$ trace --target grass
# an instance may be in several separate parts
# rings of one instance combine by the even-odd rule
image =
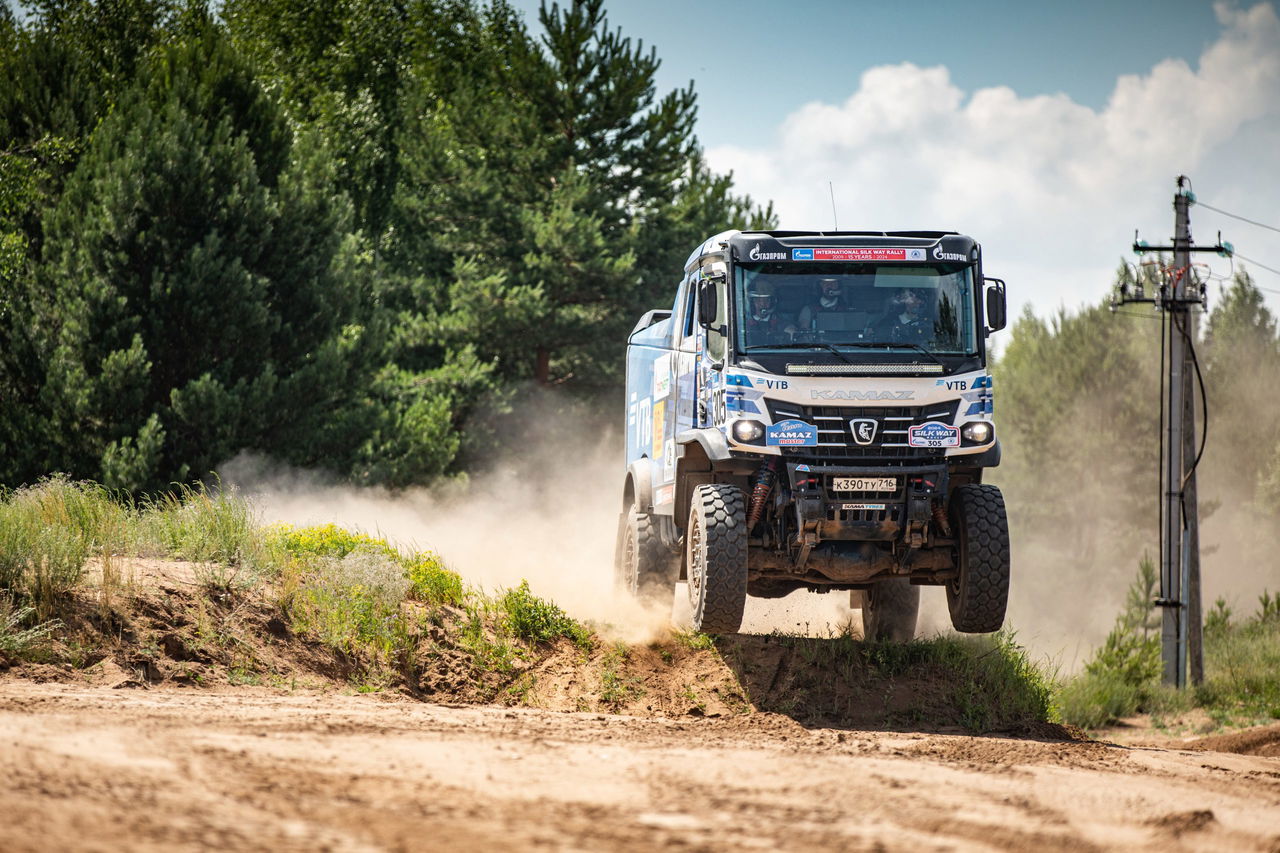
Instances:
[[[1048,674],[1033,663],[1010,631],[990,635],[970,636],[940,636],[903,643],[864,643],[845,633],[820,642],[805,638],[782,638],[782,642],[795,646],[811,669],[854,684],[867,670],[890,681],[917,675],[945,691],[944,701],[956,710],[956,723],[973,732],[1009,729],[1031,722],[1058,722],[1058,714],[1053,702],[1053,681]]]
[[[1145,557],[1128,592],[1127,602],[1111,633],[1086,665],[1083,673],[1058,685],[1057,698],[1063,720],[1083,728],[1098,728],[1136,714],[1149,712],[1156,721],[1200,707],[1220,725],[1252,724],[1280,718],[1280,597],[1263,590],[1257,613],[1241,621],[1233,621],[1233,612],[1221,598],[1209,612],[1204,623],[1205,683],[1181,692],[1161,685],[1160,615],[1152,604],[1156,582],[1155,568]]]
[[[616,711],[629,702],[643,695],[645,691],[641,679],[626,674],[625,667],[631,655],[626,643],[618,642],[608,648],[601,660],[602,665],[599,698],[600,705]]]

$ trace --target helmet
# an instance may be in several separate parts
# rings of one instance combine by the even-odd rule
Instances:
[[[756,320],[764,320],[769,318],[773,309],[773,300],[775,288],[771,282],[760,282],[751,284],[748,290],[749,307],[752,315]]]

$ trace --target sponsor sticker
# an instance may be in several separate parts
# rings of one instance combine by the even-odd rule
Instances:
[[[928,260],[922,248],[860,247],[846,246],[827,248],[791,248],[791,260],[833,260],[856,261],[889,260]],[[797,252],[806,252],[805,256],[797,256]]]
[[[664,398],[669,395],[671,387],[671,354],[667,353],[655,359],[653,369],[653,382],[652,397],[656,400]]]
[[[665,415],[666,401],[658,401],[653,403],[652,410],[653,425],[652,429],[651,458],[661,458],[664,439]]]
[[[944,252],[941,244],[938,244],[933,250],[932,254],[935,260],[960,261],[967,261],[968,257],[964,254],[951,252]]]
[[[886,505],[882,503],[844,503],[840,505],[840,510],[882,510],[886,509]]]
[[[665,505],[673,502],[674,490],[674,485],[666,485],[655,490],[655,504],[660,505]]]
[[[909,447],[928,448],[958,447],[960,443],[960,428],[949,426],[936,421],[910,427],[908,431],[908,443]]]
[[[815,426],[802,421],[791,419],[768,427],[766,431],[766,446],[817,446],[817,431]]]
[[[786,260],[787,256],[785,252],[779,251],[772,252],[766,251],[761,251],[760,243],[756,243],[749,253],[749,259],[753,261]]]
[[[670,479],[674,476],[675,466],[675,444],[673,438],[668,438],[665,444],[663,458],[663,469],[664,475],[663,479]]]

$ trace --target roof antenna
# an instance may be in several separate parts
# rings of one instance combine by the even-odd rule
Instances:
[[[828,181],[833,213],[833,225],[835,231],[839,231],[838,224],[838,219],[837,217],[833,186],[831,181]]]

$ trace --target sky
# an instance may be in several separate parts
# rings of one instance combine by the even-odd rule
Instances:
[[[737,190],[774,203],[782,228],[870,230],[924,229],[966,232],[983,244],[985,273],[1006,279],[1013,313],[1028,305],[1041,316],[1105,299],[1121,262],[1140,260],[1129,250],[1135,234],[1155,245],[1172,239],[1175,177],[1186,174],[1199,201],[1280,229],[1280,20],[1275,3],[1110,0],[1079,0],[1072,4],[1000,0],[871,2],[722,0],[605,0],[610,25],[656,49],[663,63],[656,81],[660,93],[692,83],[699,97],[697,135],[714,170],[733,173]],[[1195,205],[1190,212],[1195,243],[1211,246],[1219,234],[1252,262],[1235,259],[1266,293],[1272,311],[1280,314],[1280,275],[1257,264],[1280,270],[1280,234]],[[1232,261],[1204,253],[1214,275],[1230,274]],[[536,35],[538,0],[517,0]]]

